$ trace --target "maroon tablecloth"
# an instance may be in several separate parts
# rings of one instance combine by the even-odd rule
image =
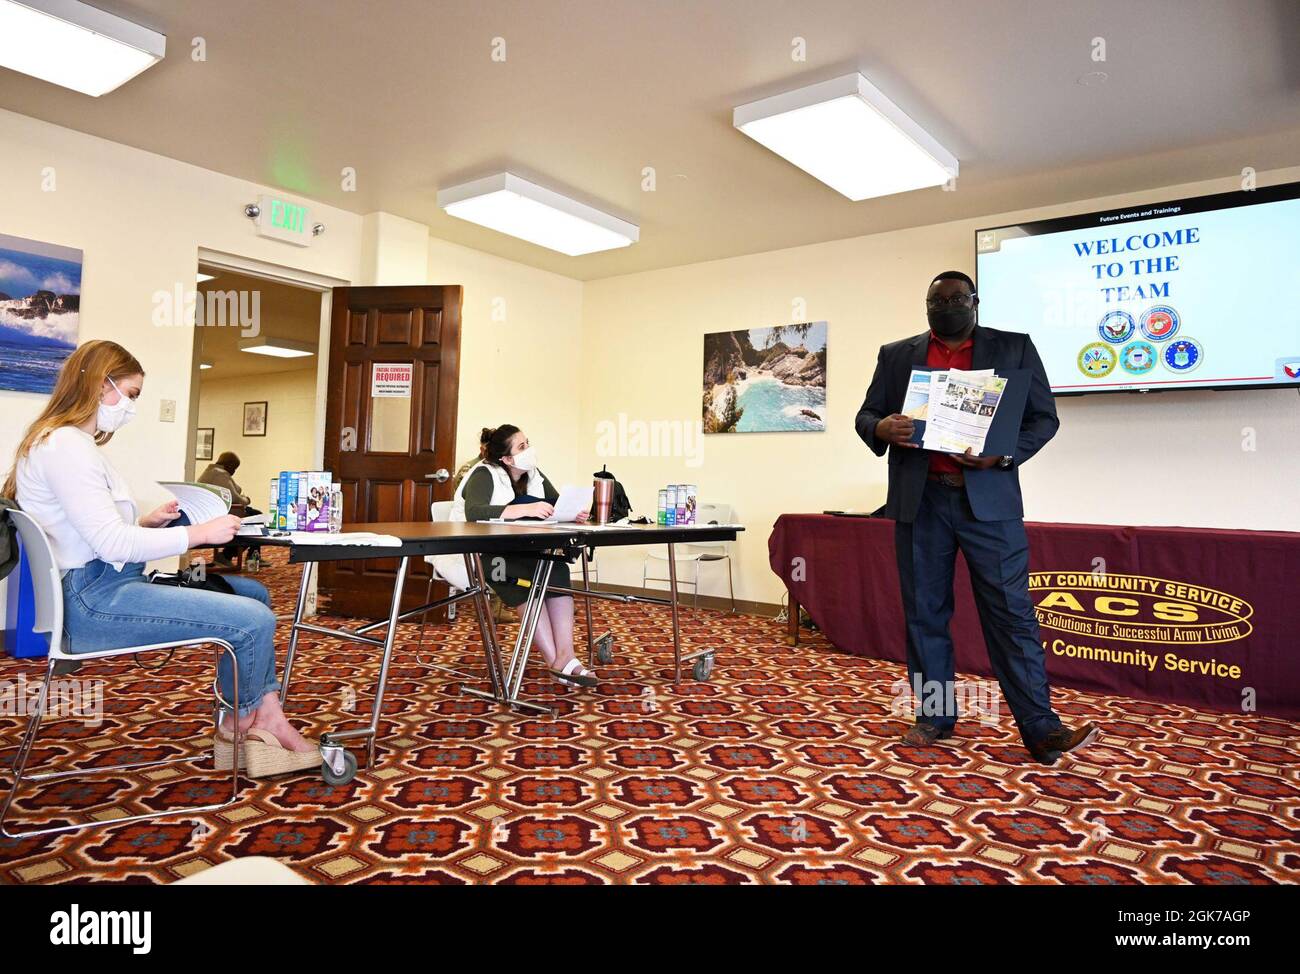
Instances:
[[[1039,523],[1029,522],[1031,593],[1038,611],[1050,677],[1057,685],[1220,710],[1300,719],[1300,533]],[[770,565],[834,645],[851,654],[905,661],[904,625],[894,551],[892,520],[787,513],[778,519],[769,540]],[[955,587],[956,606],[952,628],[959,671],[991,676],[965,565],[959,558]]]

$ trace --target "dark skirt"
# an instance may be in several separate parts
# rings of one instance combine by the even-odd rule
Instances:
[[[482,560],[484,573],[490,586],[507,606],[514,608],[521,606],[527,599],[534,571],[539,561],[536,557],[522,554],[512,555],[483,555]],[[557,563],[553,566],[548,586],[548,598],[568,596],[564,593],[550,591],[550,586],[571,587],[569,568],[567,564]]]

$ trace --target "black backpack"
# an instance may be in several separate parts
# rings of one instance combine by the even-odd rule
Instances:
[[[611,521],[618,521],[630,515],[632,510],[628,496],[623,486],[616,479],[614,487],[613,497],[611,501]]]
[[[0,581],[8,576],[19,563],[19,550],[17,529],[8,516],[8,510],[15,510],[19,509],[15,502],[7,498],[0,497]]]

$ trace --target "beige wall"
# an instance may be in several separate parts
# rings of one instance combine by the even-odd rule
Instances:
[[[457,441],[453,469],[477,454],[481,428],[508,422],[522,427],[536,446],[542,468],[557,486],[588,481],[591,472],[579,447],[582,385],[578,374],[582,345],[582,282],[431,237],[425,227],[383,212],[364,218],[364,259],[366,272],[376,283],[458,285],[463,288]]]
[[[249,497],[254,508],[266,511],[269,503],[269,481],[283,470],[313,469],[313,449],[315,433],[316,375],[314,369],[299,369],[291,371],[216,381],[201,380],[200,388],[198,426],[214,428],[214,458],[227,450],[235,452],[242,460],[234,479]],[[263,438],[242,436],[243,405],[244,401],[267,401],[267,435]],[[210,461],[195,461],[195,473],[200,474]]]
[[[0,184],[3,188],[0,232],[84,250],[80,339],[108,338],[122,343],[140,359],[148,375],[136,420],[106,448],[144,508],[166,498],[155,481],[184,478],[188,472],[187,440],[194,328],[186,326],[157,327],[153,322],[155,292],[195,288],[198,251],[201,247],[347,280],[358,280],[361,266],[362,217],[324,206],[313,215],[328,228],[310,249],[258,237],[241,209],[268,188],[0,110]],[[0,454],[8,463],[18,439],[45,401],[41,396],[0,391]],[[159,404],[164,398],[176,401],[175,422],[160,422]],[[53,170],[54,191],[43,191],[43,172]]]
[[[828,320],[828,415],[825,433],[755,433],[706,436],[700,465],[690,466],[687,457],[609,456],[637,511],[654,509],[657,489],[668,483],[698,483],[700,500],[733,502],[748,529],[738,544],[737,597],[778,601],[785,589],[767,565],[767,537],[778,514],[852,508],[872,510],[885,501],[886,465],[862,445],[853,428],[881,343],[925,331],[923,296],[932,275],[949,267],[973,272],[973,231],[979,227],[1238,188],[1234,178],[857,238],[590,282],[583,293],[585,399],[581,426],[588,464],[597,462],[597,424],[659,420],[695,423],[700,413],[703,333],[791,322],[793,301],[807,304],[795,320]],[[1095,396],[1057,400],[1063,426],[1055,439],[1021,474],[1029,520],[1300,530],[1300,403],[1294,390]],[[642,555],[631,551],[602,553],[602,581],[640,584]],[[1300,168],[1267,174],[1260,184],[1300,179]],[[714,574],[702,593],[725,594],[725,574]],[[1243,451],[1243,430],[1256,432],[1256,451]]]
[[[557,487],[589,481],[592,470],[582,445],[581,400],[586,381],[581,375],[583,283],[430,237],[429,242],[429,282],[436,284],[460,284],[463,288],[462,341],[456,465],[477,455],[481,427],[510,423],[522,427],[537,450],[540,466]]]

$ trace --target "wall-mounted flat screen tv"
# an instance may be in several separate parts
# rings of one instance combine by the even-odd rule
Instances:
[[[980,324],[1030,334],[1042,358],[1055,395],[1119,391],[1300,387],[1300,182],[1278,186],[1135,206],[1128,208],[977,230],[976,263]]]

